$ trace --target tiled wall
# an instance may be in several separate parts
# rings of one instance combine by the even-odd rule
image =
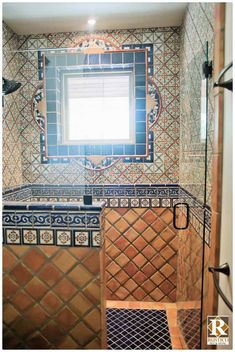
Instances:
[[[178,182],[179,129],[179,27],[106,31],[100,31],[94,34],[113,44],[115,48],[122,48],[122,45],[133,44],[153,44],[153,74],[152,79],[157,86],[161,97],[161,112],[157,122],[151,129],[154,133],[154,163],[125,163],[120,159],[113,166],[101,171],[95,171],[85,170],[78,161],[73,160],[69,163],[53,164],[41,164],[40,147],[40,131],[32,115],[30,106],[34,91],[38,84],[38,62],[37,53],[29,52],[16,54],[20,69],[17,76],[22,85],[20,92],[19,106],[21,119],[21,133],[23,176],[23,183],[70,184],[106,184],[111,183],[115,184],[154,183],[164,184]],[[85,33],[61,33],[42,35],[20,36],[19,41],[23,49],[30,49],[44,47],[77,47],[84,39]]]
[[[3,315],[4,319],[3,344],[4,349],[101,349],[100,280],[99,273],[100,273],[99,250],[94,248],[63,248],[52,246],[25,246],[11,245],[3,248]]]
[[[160,302],[175,302],[176,296],[177,260],[178,243],[177,232],[172,225],[173,215],[171,208],[115,208],[111,209],[105,209],[104,216],[105,250],[105,282],[106,290],[105,295],[108,300],[145,301]]]
[[[209,57],[209,61],[213,60],[214,40],[214,19],[213,15],[214,7],[214,3],[192,3],[187,7],[181,31],[180,66],[180,103],[180,156],[179,183],[192,194],[203,202],[205,179],[205,142],[201,140],[201,81],[203,77],[202,72],[202,65],[206,58],[205,49],[206,51],[206,41],[208,41]],[[213,79],[209,79],[209,115],[208,132],[207,193],[207,204],[210,205],[211,191],[211,173],[213,133],[213,90],[212,92]]]
[[[19,106],[20,95],[19,91],[18,91],[4,98],[3,119],[3,133],[2,146],[3,168],[3,187],[11,187],[23,184],[22,167],[22,160],[21,137],[20,133],[21,129],[22,118]],[[4,24],[3,29],[3,50],[2,60],[3,77],[10,80],[17,79],[20,61],[19,63],[17,54],[7,52],[4,50],[15,50],[18,46],[18,39],[15,33],[8,27]]]

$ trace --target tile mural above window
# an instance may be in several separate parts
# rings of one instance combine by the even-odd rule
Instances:
[[[40,140],[41,148],[41,163],[67,163],[76,158],[81,165],[90,170],[100,170],[109,167],[122,158],[125,163],[136,162],[152,163],[154,155],[153,144],[154,137],[153,132],[149,130],[155,123],[159,115],[161,104],[160,96],[157,87],[151,79],[153,68],[153,44],[148,44],[122,46],[122,50],[110,49],[95,54],[82,52],[77,49],[73,52],[66,52],[62,50],[53,50],[45,52],[38,52],[38,74],[42,84],[37,90],[33,102],[34,117],[41,130]],[[63,119],[68,117],[64,114],[63,83],[66,76],[80,75],[81,78],[102,75],[111,75],[115,72],[118,76],[130,74],[133,86],[129,85],[129,91],[133,90],[132,104],[133,110],[133,122],[129,121],[129,138],[120,141],[109,138],[95,142],[94,138],[88,141],[78,142],[64,138],[64,129],[66,125]],[[154,105],[150,110],[148,105],[148,96]],[[121,128],[120,136],[126,136]],[[131,105],[129,96],[129,109]],[[77,135],[73,132],[73,138]],[[44,107],[39,109],[40,105]]]

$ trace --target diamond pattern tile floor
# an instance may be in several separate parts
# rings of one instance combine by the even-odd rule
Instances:
[[[157,310],[137,309],[133,310],[129,309],[116,309],[110,308],[106,310],[107,320],[107,341],[108,349],[120,349],[124,350],[128,349],[137,350],[150,350],[148,349],[167,350],[172,349],[168,325],[166,312],[162,310]]]

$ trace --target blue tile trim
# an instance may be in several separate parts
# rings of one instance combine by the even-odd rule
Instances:
[[[83,72],[92,70],[96,71],[105,70],[130,70],[130,64],[133,68],[133,71],[136,77],[138,88],[140,83],[137,77],[142,77],[141,97],[137,93],[135,105],[137,113],[145,110],[146,100],[146,94],[143,94],[146,89],[146,82],[147,78],[145,64],[146,57],[145,48],[147,47],[149,51],[149,55],[152,55],[152,47],[143,45],[139,48],[139,52],[132,51],[127,53],[123,48],[123,52],[116,52],[101,54],[90,54],[84,55],[80,53],[70,54],[46,54],[45,59],[46,65],[45,69],[46,75],[46,93],[48,109],[52,112],[57,112],[57,120],[59,120],[59,107],[57,110],[58,94],[52,99],[55,92],[55,87],[56,81],[61,81],[61,74],[66,71],[72,72],[81,68]],[[88,145],[76,146],[80,148],[72,148],[68,145],[61,146],[55,136],[58,132],[59,124],[55,124],[54,114],[48,114],[47,119],[47,138],[48,149],[45,148],[45,137],[43,133],[40,139],[41,149],[41,158],[42,163],[69,163],[70,159],[65,156],[72,156],[75,158],[88,155],[103,155],[103,148],[99,145],[94,145],[92,149]],[[106,147],[105,155],[110,156],[129,156],[128,149],[122,144],[107,144]],[[133,144],[134,148],[134,154],[130,152],[130,156],[135,155],[146,157],[147,149],[146,138],[140,140],[140,136],[136,135],[136,142]],[[136,134],[140,131],[146,134],[146,128],[144,123],[136,119]],[[40,55],[39,60],[39,66],[43,63]],[[149,159],[147,162],[152,162],[152,154]],[[109,61],[114,65],[110,69]],[[50,116],[53,117],[53,124],[50,120]],[[146,111],[145,113],[145,121],[147,118]],[[103,67],[103,61],[107,62]],[[149,57],[147,61],[151,64]],[[142,162],[142,159],[135,161]],[[128,59],[126,54],[129,54]],[[49,155],[46,155],[46,150]],[[84,66],[77,66],[82,64]]]

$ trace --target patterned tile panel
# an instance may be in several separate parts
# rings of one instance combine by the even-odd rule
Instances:
[[[200,350],[200,309],[179,309],[177,312],[178,318],[178,322],[180,327],[186,343],[189,350]]]
[[[37,72],[38,66],[36,52],[16,53],[16,61],[18,65],[17,79],[23,83],[20,92],[20,97],[16,103],[19,107],[20,115],[24,117],[21,122],[21,133],[20,137],[22,148],[22,153],[23,183],[60,184],[109,184],[158,183],[165,184],[178,182],[178,159],[179,135],[179,27],[169,27],[165,28],[158,28],[115,31],[98,31],[95,35],[110,43],[114,47],[121,50],[123,45],[153,46],[153,60],[149,63],[151,70],[151,79],[158,89],[161,99],[161,112],[151,130],[154,134],[154,162],[126,162],[119,160],[102,171],[85,170],[78,161],[73,159],[70,163],[50,164],[42,164],[40,153],[40,130],[31,114],[31,102],[33,94],[39,83]],[[77,47],[88,38],[93,39],[91,34],[80,32],[78,33],[62,33],[43,35],[19,36],[18,41],[22,49],[46,47]]]
[[[2,148],[3,162],[3,187],[11,187],[21,185],[23,182],[21,154],[22,152],[22,146],[20,133],[21,129],[21,119],[20,108],[18,102],[21,96],[20,89],[12,94],[8,95],[4,97],[3,118],[3,126],[2,124],[3,132]],[[3,22],[3,53],[2,60],[3,77],[10,80],[17,79],[18,63],[18,54],[6,52],[6,50],[14,50],[19,46],[17,35]]]
[[[209,55],[209,61],[213,60],[214,40],[214,4],[192,3],[187,7],[182,27],[180,40],[181,40],[180,58],[181,68],[181,81],[180,94],[181,98],[180,107],[180,163],[179,178],[180,184],[192,194],[203,202],[205,187],[205,141],[202,137],[201,132],[202,128],[201,121],[201,81],[203,77],[202,70],[202,64],[206,59],[206,41],[208,41]],[[213,97],[213,77],[209,82],[208,140],[207,147],[207,183],[206,187],[207,195],[207,199],[206,203],[210,206],[211,190],[212,151],[213,149],[213,118],[214,114]]]
[[[3,349],[101,349],[101,328],[99,266],[99,250],[92,248],[63,248],[63,252],[56,246],[24,246],[8,246],[3,248],[3,266],[4,270],[3,283],[3,322],[4,326],[3,337]]]
[[[108,349],[117,350],[149,350],[147,349],[156,350],[171,350],[172,348],[167,319],[166,312],[162,310],[153,310],[137,309],[133,310],[129,309],[118,309],[110,308],[106,310],[107,320],[107,339]]]
[[[140,208],[124,209],[120,208],[118,209],[105,209],[104,214],[104,223],[105,250],[106,262],[105,266],[106,286],[106,299],[115,300],[159,301],[166,302],[174,302],[176,298],[176,274],[178,243],[177,234],[172,225],[173,218],[172,209],[158,208]]]

